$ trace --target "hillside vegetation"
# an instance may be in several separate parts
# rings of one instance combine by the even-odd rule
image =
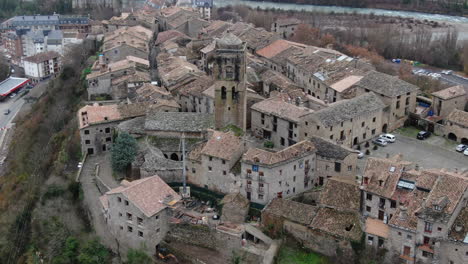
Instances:
[[[85,90],[82,73],[83,69],[90,63],[86,59],[95,52],[94,45],[77,46],[67,57],[62,71],[58,77],[50,82],[47,90],[41,98],[32,106],[32,110],[17,120],[16,127],[6,164],[6,174],[0,177],[0,234],[0,263],[38,263],[42,259],[46,263],[62,264],[69,263],[106,263],[110,256],[109,252],[93,237],[86,213],[81,204],[81,192],[79,184],[75,183],[76,165],[81,158],[80,141],[75,114],[78,108]]]

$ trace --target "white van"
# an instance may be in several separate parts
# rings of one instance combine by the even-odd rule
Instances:
[[[395,142],[396,138],[394,135],[390,134],[383,134],[378,137],[382,139],[383,139],[388,142],[392,143]]]

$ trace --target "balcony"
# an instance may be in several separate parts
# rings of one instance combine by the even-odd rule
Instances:
[[[246,185],[245,189],[246,189],[247,192],[251,192],[252,190],[252,189],[251,185]]]
[[[423,244],[423,245],[418,246],[419,251],[420,250],[434,254],[434,250],[431,245],[427,244]]]
[[[265,181],[264,178],[266,177],[262,176],[259,176],[258,179],[259,182],[264,182]]]
[[[264,192],[264,187],[259,187],[258,189],[258,193],[263,194]]]
[[[251,173],[247,173],[245,177],[247,179],[252,179],[252,174]]]

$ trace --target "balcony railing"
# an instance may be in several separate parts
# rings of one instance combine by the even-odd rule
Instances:
[[[264,188],[263,187],[259,187],[258,189],[258,193],[264,193]]]
[[[252,188],[251,185],[246,185],[245,189],[247,190],[245,191],[251,192]]]
[[[246,179],[252,179],[252,174],[251,173],[247,173],[246,175]]]
[[[264,176],[259,176],[258,179],[259,182],[264,182]]]

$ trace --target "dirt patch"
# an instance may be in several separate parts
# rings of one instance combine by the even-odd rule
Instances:
[[[171,243],[166,244],[170,250],[178,259],[180,264],[191,263],[203,263],[210,264],[229,263],[230,261],[222,256],[219,252],[212,249],[205,248],[192,245],[185,243],[174,241],[169,242]]]

